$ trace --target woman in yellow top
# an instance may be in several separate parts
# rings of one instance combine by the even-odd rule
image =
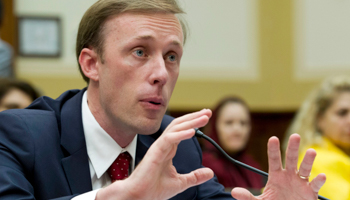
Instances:
[[[301,148],[299,163],[307,148],[315,148],[317,155],[311,173],[310,179],[321,172],[327,174],[327,180],[325,184],[321,189],[319,194],[330,199],[343,200],[350,200],[350,77],[340,76],[327,79],[314,91],[310,94],[301,107],[287,132],[287,136],[293,133],[299,133],[301,137]]]

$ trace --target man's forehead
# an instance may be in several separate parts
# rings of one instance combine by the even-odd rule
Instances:
[[[153,14],[149,13],[138,13],[126,12],[113,17],[106,22],[111,27],[106,27],[107,29],[112,30],[116,30],[120,33],[130,33],[130,31],[134,33],[134,38],[138,40],[152,40],[157,39],[151,32],[147,32],[147,30],[152,30],[157,33],[163,34],[169,36],[178,36],[178,39],[174,37],[172,42],[174,45],[178,45],[182,46],[183,34],[182,27],[178,18],[173,14],[157,13]]]
[[[151,35],[147,35],[148,34],[144,35],[139,35],[134,38],[135,40],[144,41],[149,41],[156,40],[155,36]],[[171,41],[171,44],[177,46],[182,46],[181,42],[179,40],[175,40],[175,39]]]

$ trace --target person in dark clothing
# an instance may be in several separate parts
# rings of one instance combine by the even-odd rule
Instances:
[[[258,163],[247,153],[246,148],[250,136],[251,126],[251,122],[249,109],[244,100],[236,96],[230,96],[221,100],[214,109],[212,116],[204,131],[208,135],[224,149],[230,156],[239,161],[259,169],[260,167]],[[263,180],[262,176],[246,169],[235,165],[229,161],[209,142],[205,141],[203,144],[204,145],[203,156],[203,165],[212,169],[216,175],[219,181],[226,189],[237,187],[249,188],[250,190],[259,191],[263,186]]]
[[[24,81],[14,79],[0,78],[0,111],[6,110],[9,109],[22,109],[28,106],[36,99],[40,96],[36,89],[30,84]]]

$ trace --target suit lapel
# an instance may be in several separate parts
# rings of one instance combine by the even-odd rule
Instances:
[[[66,153],[66,157],[62,159],[62,165],[66,175],[72,194],[78,194],[90,191],[92,190],[92,187],[90,175],[89,164],[84,134],[83,130],[81,106],[82,96],[85,90],[82,90],[66,102],[63,106],[61,112],[61,146],[65,149]]]
[[[139,135],[137,141],[136,154],[135,163],[135,167],[140,163],[142,159],[145,155],[149,147],[150,146],[145,143],[144,137],[143,135]]]
[[[163,118],[160,128],[157,132],[151,135],[138,135],[136,155],[135,165],[136,167],[145,155],[147,151],[154,142],[162,133],[166,128],[168,125],[174,118],[166,115]],[[197,193],[197,189],[196,187],[192,187],[182,192],[171,198],[171,200],[195,199],[196,199]],[[182,164],[183,159],[173,163],[176,168],[178,169],[178,164]],[[185,155],[183,154],[183,152],[181,156]]]
[[[90,191],[92,190],[92,185],[90,175],[89,163],[86,146],[85,138],[83,129],[81,105],[82,97],[86,90],[84,89],[76,94],[64,103],[61,110],[61,145],[67,155],[61,160],[63,168],[71,190],[72,194],[78,194]],[[135,166],[137,166],[142,159],[153,142],[159,137],[166,127],[173,119],[172,117],[164,116],[160,129],[155,134],[147,136],[145,135],[139,135],[137,143]]]
[[[136,151],[135,167],[140,163],[143,158],[150,147],[153,143],[158,137],[154,137],[153,138],[154,134],[152,135],[138,135]]]
[[[162,120],[160,128],[157,132],[151,135],[138,135],[137,147],[136,152],[136,156],[135,165],[136,167],[145,155],[147,151],[153,143],[163,132],[169,124],[174,118],[169,116],[165,115]]]

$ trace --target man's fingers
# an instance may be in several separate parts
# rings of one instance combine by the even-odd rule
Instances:
[[[289,140],[286,152],[286,161],[285,159],[286,167],[285,165],[286,170],[294,173],[297,169],[298,161],[298,157],[299,153],[298,153],[300,141],[300,136],[297,134],[292,134],[289,139]]]
[[[312,149],[310,149],[306,151],[305,155],[301,164],[299,168],[299,175],[304,177],[308,177],[310,174],[314,160],[316,156],[316,151]]]
[[[271,137],[268,142],[268,157],[269,169],[269,173],[276,171],[278,171],[282,169],[281,158],[280,150],[280,146],[279,141],[277,137]]]
[[[310,186],[313,190],[314,192],[318,193],[320,189],[324,184],[326,180],[326,175],[322,173],[320,174],[319,174],[310,182]]]
[[[180,121],[174,122],[176,119],[171,123],[173,127],[168,126],[168,127],[164,132],[153,144],[146,154],[151,154],[152,161],[150,162],[157,163],[161,163],[168,159],[172,159],[176,152],[177,146],[182,140],[190,139],[194,136],[195,132],[194,128],[201,127],[208,123],[209,118],[208,115],[211,115],[211,111],[208,109],[204,109],[204,110],[194,113],[188,115],[183,122],[179,124],[176,124]]]
[[[150,152],[149,154],[154,155],[156,155],[155,160],[156,158],[157,162],[162,162],[167,159],[172,159],[176,152],[177,146],[181,141],[187,139],[191,138],[195,134],[195,130],[193,129],[189,129],[187,130],[186,130],[174,133],[171,133],[163,135],[159,138],[157,140],[151,147],[147,153]],[[168,154],[172,152],[174,153],[172,154]]]
[[[204,115],[197,118],[187,121],[180,123],[182,124],[177,124],[166,130],[166,132],[175,132],[184,130],[188,129],[192,129],[201,127],[205,126],[208,122],[209,121],[209,117],[205,115]]]
[[[189,122],[198,118],[205,116],[209,119],[210,118],[212,113],[210,109],[203,109],[203,110],[185,115],[177,118],[172,121],[169,125],[166,130],[178,131],[180,130],[192,128],[199,128],[197,127],[189,127]],[[185,126],[179,126],[183,124],[185,124]],[[206,124],[205,122],[204,126]]]
[[[211,169],[207,168],[200,168],[196,170],[191,172],[191,173],[179,175],[182,181],[183,190],[187,189],[187,188],[201,184],[207,181],[213,177],[214,175],[213,171]]]
[[[176,145],[182,141],[183,140],[189,139],[193,137],[195,133],[194,127],[201,127],[205,125],[208,122],[209,118],[205,115],[204,115],[197,118],[184,122],[176,127],[175,129],[175,125],[173,128],[165,130],[161,137],[156,141],[154,145],[158,147],[161,151],[166,152],[169,150],[172,145]]]
[[[180,125],[177,125],[177,127],[164,131],[164,134],[160,137],[164,139],[165,145],[168,145],[178,143],[182,141],[183,140],[188,139],[194,136],[195,131],[194,128],[203,126],[208,123],[209,118],[205,115],[188,121],[184,122]]]
[[[246,189],[237,187],[235,188],[231,191],[231,193],[232,197],[236,198],[238,200],[253,200],[257,199]]]

